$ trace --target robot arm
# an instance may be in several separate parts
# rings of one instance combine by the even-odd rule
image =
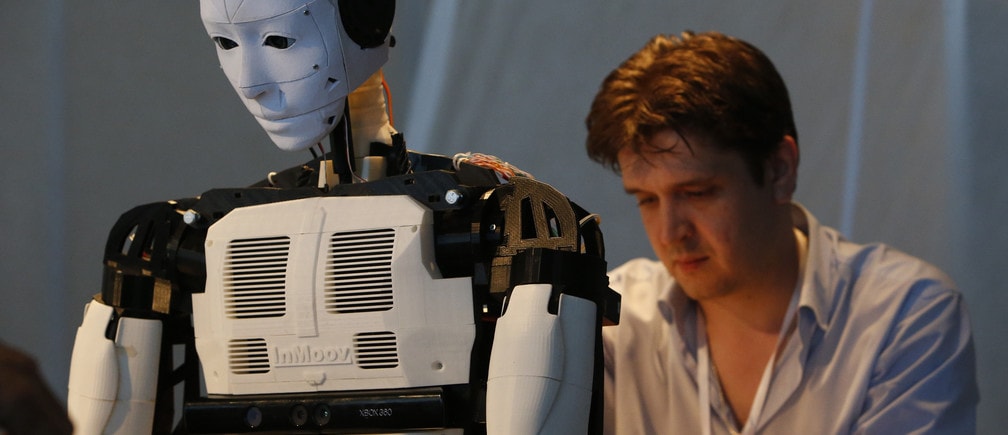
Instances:
[[[151,433],[154,417],[162,328],[161,320],[120,317],[113,308],[96,299],[86,305],[84,320],[77,333],[72,358],[69,385],[68,409],[77,434],[124,433]]]
[[[547,310],[552,288],[550,284],[523,284],[515,287],[508,299],[506,313],[498,319],[489,369],[487,404],[487,434],[523,434],[588,433],[590,404],[592,396],[594,341],[597,308],[595,302],[575,296],[560,294],[557,314],[550,314]]]
[[[201,291],[205,273],[202,263],[202,231],[185,226],[182,211],[195,201],[188,199],[142,205],[124,213],[112,228],[105,251],[102,291],[86,305],[82,324],[77,330],[71,362],[69,381],[68,411],[78,434],[117,433],[148,433],[170,431],[171,407],[160,407],[160,402],[169,403],[173,399],[162,395],[178,381],[173,371],[171,344],[182,343],[187,335],[191,335],[189,293]],[[185,367],[195,365],[188,353]]]
[[[501,317],[497,319],[487,378],[487,433],[494,434],[600,433],[603,398],[601,387],[601,326],[619,323],[619,295],[608,288],[602,240],[595,216],[588,214],[546,185],[517,180],[517,187],[502,208],[510,212],[510,225],[505,225],[506,238],[514,250],[509,262],[508,271],[511,288],[507,293]],[[513,208],[517,203],[523,209],[520,214]]]

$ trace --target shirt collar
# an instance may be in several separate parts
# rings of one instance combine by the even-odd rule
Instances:
[[[837,274],[833,272],[836,268],[836,264],[823,264],[836,257],[829,252],[834,249],[835,232],[827,227],[822,226],[812,214],[798,203],[792,203],[792,214],[796,227],[806,235],[808,239],[805,267],[800,287],[799,307],[811,314],[815,323],[820,329],[825,330],[829,325],[833,309],[833,295],[836,287],[833,283],[836,279]]]

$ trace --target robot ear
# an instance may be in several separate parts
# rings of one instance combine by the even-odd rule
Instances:
[[[338,0],[339,11],[344,29],[350,38],[363,49],[378,47],[383,44],[390,30],[393,20],[395,9],[395,0]]]

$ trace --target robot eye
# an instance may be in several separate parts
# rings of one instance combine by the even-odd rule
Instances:
[[[216,36],[212,38],[222,50],[230,50],[238,46],[237,42],[227,38],[219,36]]]
[[[264,46],[268,46],[279,49],[286,49],[293,45],[295,41],[295,39],[277,35],[271,35],[266,37],[263,43]]]

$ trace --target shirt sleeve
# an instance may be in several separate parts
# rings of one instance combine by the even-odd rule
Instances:
[[[857,434],[974,434],[976,425],[976,408],[979,397],[976,382],[975,355],[969,319],[962,296],[939,281],[924,280],[916,283],[905,298],[884,346],[877,357],[861,415],[851,432]]]

